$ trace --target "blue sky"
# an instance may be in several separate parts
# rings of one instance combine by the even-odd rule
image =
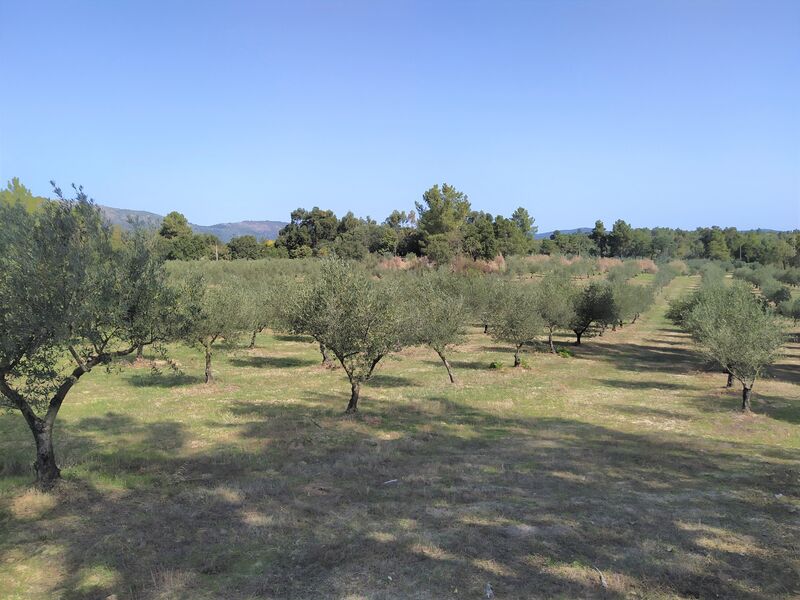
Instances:
[[[199,225],[246,219],[286,220],[292,208],[318,206],[382,219],[394,208],[410,209],[426,188],[444,180],[469,194],[474,208],[507,215],[520,204],[534,215],[541,230],[582,226],[623,217],[636,226],[693,227],[712,224],[789,229],[800,227],[800,2],[718,0],[493,2],[141,2],[44,2],[0,0],[0,179],[18,176],[37,194],[49,194],[48,180],[82,183],[99,203],[163,213],[178,209]]]

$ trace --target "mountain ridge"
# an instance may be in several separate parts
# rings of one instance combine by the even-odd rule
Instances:
[[[232,238],[244,235],[254,235],[259,241],[276,239],[279,231],[288,223],[282,221],[260,220],[247,220],[238,222],[219,223],[211,225],[199,225],[190,223],[192,230],[199,234],[211,234],[216,236],[224,243],[229,242]],[[117,208],[99,204],[98,206],[107,220],[112,224],[128,230],[137,222],[148,228],[159,228],[165,216],[147,211]]]

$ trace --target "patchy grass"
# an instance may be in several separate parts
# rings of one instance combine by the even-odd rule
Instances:
[[[786,357],[754,391],[754,417],[738,414],[739,391],[724,389],[724,375],[706,371],[684,337],[663,319],[665,296],[634,325],[587,341],[571,358],[530,351],[523,369],[511,369],[512,353],[476,330],[453,360],[459,382],[452,386],[434,353],[417,347],[385,362],[375,380],[363,389],[360,416],[343,417],[349,391],[342,371],[322,369],[316,348],[302,338],[259,336],[257,349],[216,354],[217,384],[202,385],[200,355],[182,347],[172,352],[184,374],[156,374],[132,364],[111,375],[99,371],[81,381],[64,405],[56,445],[65,480],[49,494],[29,488],[33,444],[19,414],[0,416],[0,597],[81,599],[254,598],[480,598],[488,581],[499,598],[791,598],[800,595],[800,346],[793,342]],[[678,278],[665,293],[674,296],[692,285],[691,278]]]

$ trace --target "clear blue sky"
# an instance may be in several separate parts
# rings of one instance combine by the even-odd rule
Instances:
[[[51,2],[0,0],[0,179],[18,176],[36,193],[48,195],[51,177],[63,186],[81,182],[99,203],[163,213],[178,209],[199,225],[246,219],[286,220],[292,208],[318,206],[382,219],[394,208],[410,209],[426,188],[443,180],[468,193],[474,208],[507,215],[520,204],[532,212],[541,230],[592,225],[595,219],[624,218],[636,226],[695,226],[712,224],[789,229],[800,227],[800,1],[721,0],[489,2],[297,2]]]

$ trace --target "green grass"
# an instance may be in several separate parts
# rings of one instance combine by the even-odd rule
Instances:
[[[800,345],[792,343],[786,358],[754,389],[754,417],[738,414],[739,391],[724,389],[725,375],[705,370],[684,335],[663,320],[664,298],[684,292],[694,280],[679,277],[636,324],[586,341],[571,359],[530,350],[526,369],[511,369],[512,353],[475,329],[452,361],[459,382],[452,386],[435,353],[416,347],[386,361],[363,391],[358,417],[343,417],[349,389],[341,370],[323,370],[315,346],[293,336],[260,335],[256,350],[235,349],[215,353],[216,385],[203,386],[200,354],[182,346],[173,349],[181,374],[127,363],[118,373],[93,372],[78,384],[62,409],[56,442],[65,480],[51,493],[29,488],[33,444],[19,414],[0,415],[0,598],[271,598],[479,598],[490,581],[498,598],[791,598],[800,594],[800,481]]]

